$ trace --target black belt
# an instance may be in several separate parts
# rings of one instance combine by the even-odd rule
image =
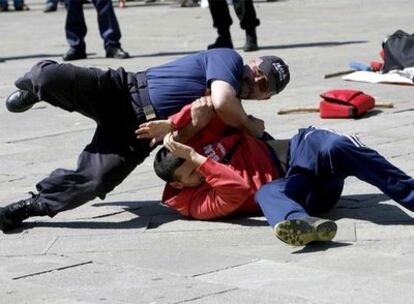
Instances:
[[[129,72],[127,76],[128,80],[129,91],[133,100],[133,104],[134,110],[138,113],[143,111],[147,121],[151,120],[156,118],[156,114],[154,109],[151,103],[148,90],[148,85],[145,72],[139,72],[135,74]]]

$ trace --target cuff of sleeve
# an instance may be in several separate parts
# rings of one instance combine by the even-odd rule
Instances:
[[[176,131],[177,129],[177,127],[174,121],[170,119],[168,119],[170,123],[172,131]]]
[[[201,164],[197,169],[203,176],[208,177],[206,176],[213,174],[211,173],[217,172],[221,169],[217,168],[221,165],[209,157],[208,157],[206,161]]]

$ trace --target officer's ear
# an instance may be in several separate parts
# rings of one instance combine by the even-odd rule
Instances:
[[[178,181],[171,181],[173,182],[169,182],[169,185],[173,188],[178,190],[182,190],[184,187],[183,183],[182,183]]]

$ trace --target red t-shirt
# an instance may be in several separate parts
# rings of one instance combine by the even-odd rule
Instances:
[[[168,206],[178,211],[183,215],[198,219],[212,219],[232,214],[255,214],[260,213],[260,208],[254,199],[254,195],[261,186],[279,177],[271,157],[269,148],[264,142],[244,133],[239,132],[224,137],[225,124],[217,117],[219,123],[215,117],[196,139],[192,139],[192,146],[198,146],[197,150],[208,158],[203,164],[199,166],[198,170],[205,178],[205,183],[197,187],[178,190],[171,187],[167,184],[164,190],[162,201]],[[170,117],[177,128],[185,127],[177,118],[187,117],[188,124],[188,113],[192,107],[183,108],[180,113]],[[228,164],[223,164],[218,162],[235,145],[237,145]],[[205,143],[200,147],[199,142]],[[206,140],[211,140],[207,145]]]

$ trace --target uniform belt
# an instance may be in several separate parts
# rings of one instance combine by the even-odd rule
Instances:
[[[148,85],[145,72],[139,72],[135,74],[131,73],[128,73],[128,79],[129,89],[133,102],[134,107],[137,113],[141,112],[141,108],[147,120],[148,121],[156,118],[156,114],[151,102],[149,95],[148,89]]]

